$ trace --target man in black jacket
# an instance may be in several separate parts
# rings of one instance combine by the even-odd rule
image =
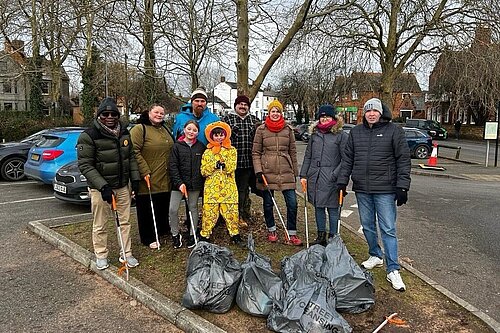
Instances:
[[[398,243],[396,233],[396,205],[401,206],[407,202],[407,195],[410,185],[410,176],[411,162],[409,149],[403,129],[390,121],[391,117],[390,111],[384,106],[378,98],[372,98],[365,103],[363,123],[351,129],[345,150],[345,154],[337,183],[339,189],[345,192],[350,176],[353,182],[353,190],[356,196],[361,225],[369,247],[369,259],[360,264],[365,268],[370,269],[383,266],[383,259],[384,255],[378,243],[377,222],[379,226],[385,254],[387,277],[393,288],[400,291],[405,291],[406,287],[399,273],[400,266],[398,260]]]
[[[125,256],[128,267],[135,267],[140,263],[132,256],[130,236],[130,217],[131,195],[129,187],[129,181],[132,185],[132,191],[137,193],[140,179],[137,162],[134,157],[129,133],[125,125],[119,121],[120,115],[116,103],[112,98],[108,97],[101,102],[92,126],[81,134],[78,140],[77,148],[79,169],[86,178],[91,198],[91,208],[93,215],[93,227],[92,234],[94,251],[96,256],[96,267],[101,270],[109,267],[107,258],[108,254],[106,223],[109,216],[113,194],[116,199],[116,203],[124,245],[125,254],[121,253],[119,259],[122,263]]]

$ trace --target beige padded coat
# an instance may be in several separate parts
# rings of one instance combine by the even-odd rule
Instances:
[[[253,144],[252,154],[254,170],[256,174],[262,172],[266,178],[271,190],[287,190],[296,188],[296,177],[298,177],[298,168],[295,139],[293,131],[290,126],[286,125],[280,132],[273,132],[269,130],[265,124],[257,128]],[[257,182],[257,188],[261,190],[265,189],[264,184]]]

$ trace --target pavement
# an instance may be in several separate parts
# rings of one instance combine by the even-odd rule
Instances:
[[[123,277],[118,275],[116,267],[111,266],[107,269],[102,271],[98,270],[95,265],[95,256],[75,243],[54,231],[53,226],[71,222],[69,221],[40,220],[29,222],[28,226],[31,231],[69,256],[106,280],[178,327],[187,332],[213,333],[226,332],[193,312],[154,290],[140,281],[132,277],[127,282]],[[475,163],[440,157],[436,165],[445,169],[443,170],[422,169],[419,165],[427,161],[412,159],[412,174],[425,176],[490,181],[500,181],[500,170],[496,167],[488,167]],[[500,323],[496,321],[485,313],[451,292],[421,272],[402,261],[401,266],[427,283],[432,287],[455,302],[490,326],[495,332],[500,333]],[[346,228],[364,240],[365,239],[349,226],[345,224]]]

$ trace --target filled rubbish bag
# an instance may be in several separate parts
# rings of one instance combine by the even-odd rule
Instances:
[[[312,265],[302,266],[302,273],[298,275],[296,280],[290,285],[283,300],[274,300],[273,307],[267,319],[267,327],[276,332],[290,333],[307,332],[313,332],[317,333],[328,332],[352,332],[352,329],[347,322],[335,309],[335,291],[330,281],[319,273],[314,271]]]
[[[321,269],[321,273],[331,281],[335,289],[337,298],[336,309],[341,312],[356,313],[360,313],[368,310],[375,304],[375,291],[372,274],[360,268],[349,253],[345,245],[338,234],[329,241],[324,251],[325,261]]]
[[[297,278],[299,276],[303,273],[303,268],[307,265],[311,266],[311,269],[316,272],[320,272],[323,264],[324,258],[324,254],[325,248],[320,245],[314,245],[306,249],[302,250],[289,257],[285,257],[281,262],[281,278],[283,282],[283,287],[286,292]]]
[[[271,265],[271,260],[267,257],[255,252],[255,247],[253,238],[250,233],[248,237],[248,245],[249,253],[246,260],[241,264],[242,272],[242,277],[236,295],[236,302],[241,310],[252,315],[267,317],[272,307],[273,299],[278,299],[280,296],[282,282],[279,276],[273,272]]]
[[[236,293],[241,276],[241,267],[238,261],[234,258],[232,253],[229,249],[213,244],[205,242],[199,242],[197,246],[192,251],[188,259],[186,277],[187,275],[187,283],[186,290],[182,299],[182,305],[190,309],[204,309],[210,312],[219,313],[224,313],[230,310],[234,301]]]

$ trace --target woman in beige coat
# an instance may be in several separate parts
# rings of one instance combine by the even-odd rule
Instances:
[[[268,240],[275,243],[278,239],[273,211],[273,202],[274,190],[282,191],[286,203],[287,211],[287,226],[289,237],[288,244],[293,245],[301,245],[302,243],[296,234],[297,200],[295,191],[296,185],[296,178],[298,175],[298,167],[294,134],[292,129],[285,122],[283,116],[283,106],[279,101],[275,100],[268,105],[268,115],[264,123],[256,131],[252,150],[253,164],[258,183],[257,188],[263,190],[263,205],[265,221],[268,229]],[[268,184],[267,189],[263,183],[263,177],[266,178]]]

